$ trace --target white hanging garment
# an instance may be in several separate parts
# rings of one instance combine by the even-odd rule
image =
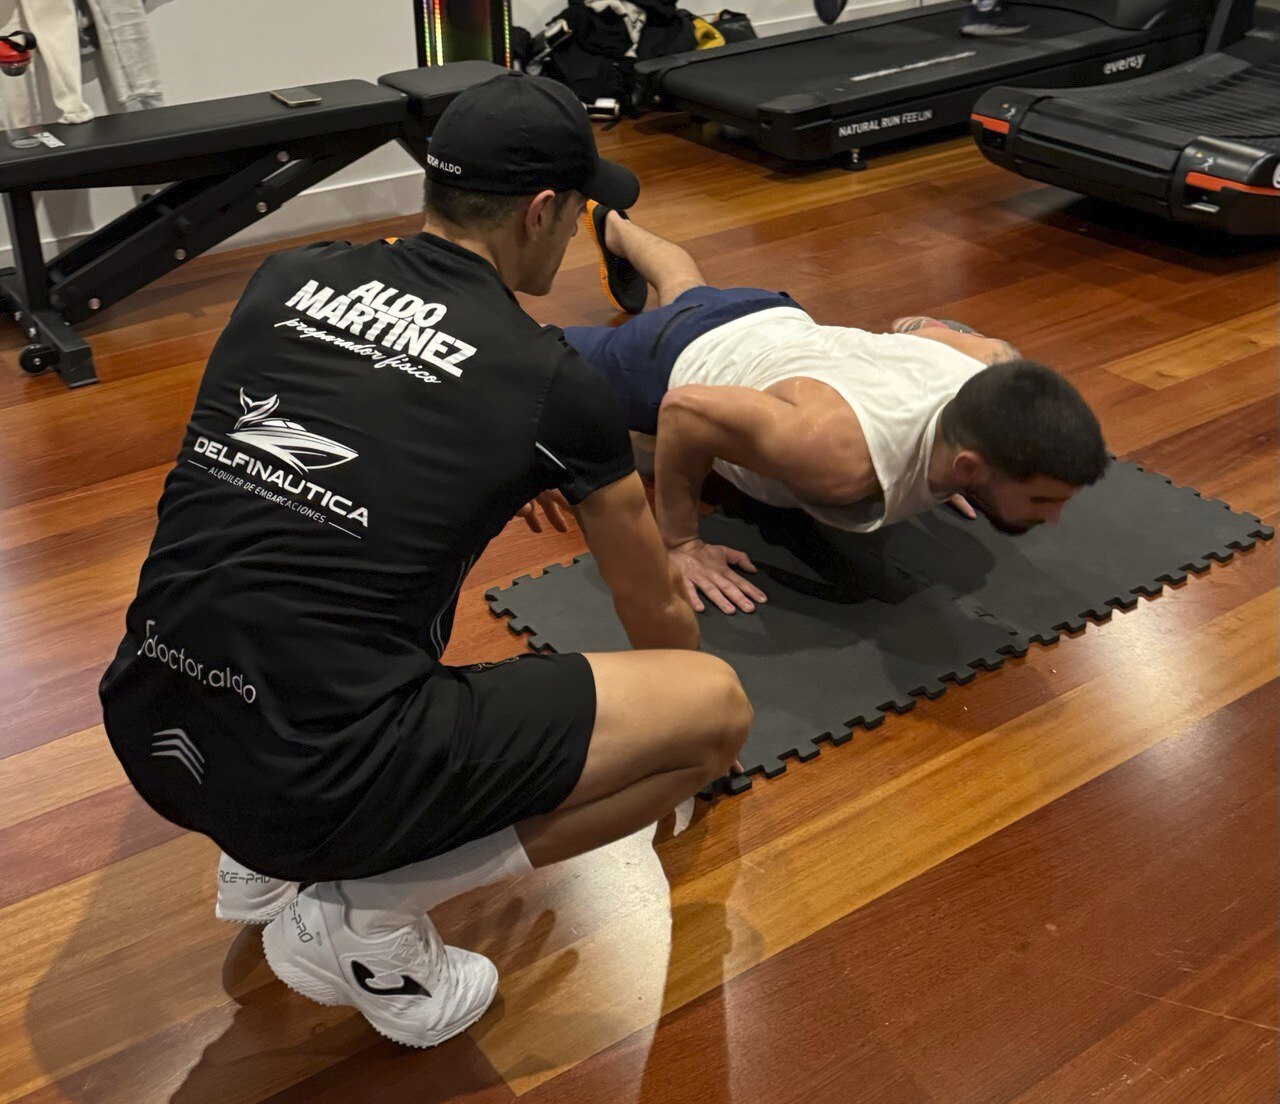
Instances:
[[[123,110],[131,111],[163,106],[163,97],[158,66],[146,13],[142,0],[87,0],[98,34],[102,67],[113,94]]]
[[[9,78],[0,86],[6,99],[9,125],[15,127],[56,120],[62,123],[84,123],[94,118],[95,113],[84,100],[77,16],[74,0],[0,0],[0,34],[19,29],[28,30],[36,36],[37,47],[31,71],[46,74],[52,94],[53,106],[39,104],[32,90],[36,83],[28,78]]]

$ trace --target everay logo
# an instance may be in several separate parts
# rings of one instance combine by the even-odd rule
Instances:
[[[1146,56],[1144,52],[1105,63],[1103,67],[1103,75],[1112,75],[1120,72],[1140,70],[1144,65]]]

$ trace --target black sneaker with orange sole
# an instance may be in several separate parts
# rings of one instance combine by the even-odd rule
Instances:
[[[605,223],[611,209],[589,200],[584,213],[584,224],[601,255],[601,284],[606,296],[617,310],[631,314],[637,314],[643,311],[648,291],[648,284],[638,271],[625,259],[611,252],[605,245]],[[618,211],[619,217],[627,218],[626,212]]]

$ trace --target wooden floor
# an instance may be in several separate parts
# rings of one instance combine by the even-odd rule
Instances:
[[[0,341],[0,1102],[109,1104],[463,1101],[916,1104],[1268,1104],[1277,1098],[1277,558],[1271,545],[987,676],[697,815],[683,832],[641,837],[438,910],[445,938],[493,956],[503,977],[499,1003],[472,1031],[433,1052],[410,1052],[383,1041],[347,1010],[318,1007],[284,990],[265,969],[256,935],[213,920],[215,847],[156,818],[133,796],[104,741],[94,687],[116,641],[205,356],[260,254],[203,259],[114,309],[90,331],[103,384],[77,393],[18,372],[12,327]],[[670,119],[623,125],[602,140],[645,181],[638,217],[694,250],[714,283],[785,287],[821,321],[883,328],[898,314],[936,312],[1004,337],[1069,374],[1099,411],[1113,449],[1274,523],[1277,515],[1277,285],[1274,253],[1202,246],[1126,215],[1108,216],[986,165],[964,139],[893,154],[858,176],[830,170],[795,176],[759,158],[687,142]],[[578,536],[534,537],[510,527],[471,573],[449,657],[459,662],[502,657],[525,647],[483,605],[484,588],[582,550]],[[536,318],[561,324],[608,321],[587,243],[577,239],[552,297],[529,304]],[[361,228],[353,237],[413,230],[412,222]]]

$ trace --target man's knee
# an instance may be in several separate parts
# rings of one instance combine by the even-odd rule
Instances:
[[[736,759],[745,741],[753,719],[754,711],[733,668],[715,657],[698,652],[699,665],[700,699],[704,704],[703,746],[707,766],[713,778],[725,773]]]
[[[707,286],[706,281],[695,267],[690,271],[673,273],[665,276],[655,285],[659,306],[668,306],[686,292],[696,288]]]

